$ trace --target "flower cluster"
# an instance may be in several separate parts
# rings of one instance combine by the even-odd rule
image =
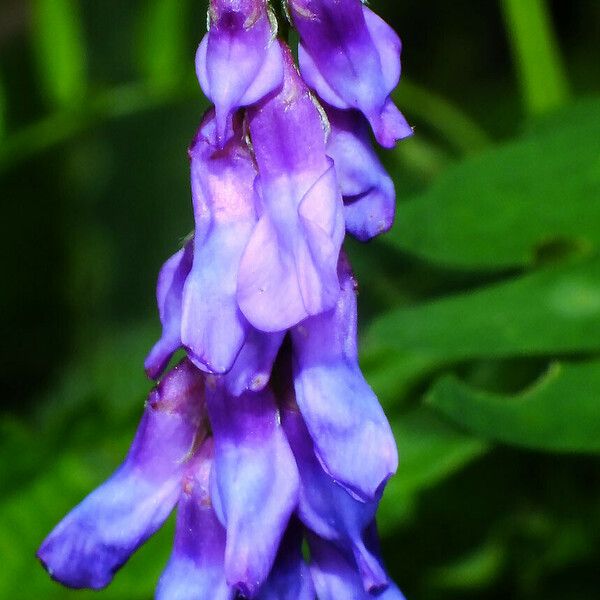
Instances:
[[[72,587],[102,588],[177,506],[177,521],[173,553],[157,587],[157,599],[365,600],[374,597],[397,600],[403,597],[384,571],[374,517],[386,483],[397,467],[397,451],[389,423],[358,366],[356,284],[341,245],[346,231],[364,241],[390,228],[394,214],[394,187],[371,146],[371,133],[386,148],[412,131],[389,97],[400,77],[400,41],[390,27],[358,0],[286,0],[286,16],[299,33],[299,70],[286,43],[278,37],[277,18],[266,0],[210,0],[208,33],[197,50],[196,65],[199,82],[214,106],[205,116],[190,149],[192,190],[195,225],[194,237],[161,268],[157,296],[163,333],[145,361],[149,376],[160,381],[151,393],[130,453],[114,475],[73,510],[46,539],[37,554],[53,578]],[[183,349],[187,357],[164,375],[175,352]],[[307,563],[301,546],[307,541],[310,558]]]

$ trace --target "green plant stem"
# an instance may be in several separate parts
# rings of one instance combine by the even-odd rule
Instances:
[[[0,172],[5,171],[21,162],[64,142],[90,128],[100,121],[119,118],[167,105],[200,95],[195,81],[190,81],[174,89],[158,89],[145,83],[131,83],[102,92],[84,102],[81,109],[63,109],[17,132],[7,136],[0,144]],[[479,150],[490,143],[487,134],[472,120],[446,100],[413,83],[404,81],[395,96],[401,106],[409,115],[420,118],[441,134],[459,153],[464,154]]]
[[[535,116],[563,106],[569,99],[569,85],[559,47],[545,0],[500,0],[512,49],[518,72],[525,103],[528,113]]]
[[[0,172],[7,170],[17,164],[66,141],[73,137],[82,133],[100,121],[119,118],[159,107],[189,97],[188,86],[176,92],[170,91],[162,92],[143,83],[135,83],[123,85],[101,93],[84,103],[85,109],[77,110],[61,110],[5,138],[0,145]]]
[[[487,134],[477,123],[446,99],[413,82],[402,80],[393,97],[398,104],[409,116],[418,118],[427,123],[441,135],[458,153],[466,155],[477,152],[490,144],[490,139]]]
[[[87,55],[84,30],[80,10],[80,3],[76,0],[33,0],[31,4],[32,14],[32,41],[39,78],[45,96],[54,106],[70,108],[77,106],[85,99],[88,84]]]

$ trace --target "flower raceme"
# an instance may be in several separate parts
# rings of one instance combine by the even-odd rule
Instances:
[[[299,69],[286,42],[279,38],[276,13],[266,0],[210,0],[208,32],[197,51],[196,68],[200,85],[215,106],[205,115],[190,148],[194,235],[159,271],[157,298],[162,334],[145,361],[146,373],[159,384],[150,394],[135,439],[121,468],[61,521],[39,548],[38,557],[53,578],[71,587],[99,589],[109,584],[119,567],[177,510],[173,552],[157,587],[158,600],[369,600],[402,600],[402,594],[388,577],[380,553],[375,517],[387,481],[396,470],[399,458],[389,423],[358,365],[356,283],[341,244],[347,232],[364,242],[391,228],[394,215],[394,188],[371,143],[371,130],[379,144],[389,147],[412,131],[389,97],[400,76],[400,41],[391,28],[358,0],[287,0],[285,12],[299,35]],[[179,364],[167,370],[177,351],[186,354]]]

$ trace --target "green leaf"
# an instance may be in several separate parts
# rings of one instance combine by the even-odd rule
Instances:
[[[36,60],[43,91],[51,102],[59,106],[71,106],[82,101],[87,88],[87,56],[84,42],[85,38],[77,0],[33,0],[33,40]]]
[[[600,250],[600,161],[600,101],[596,98],[544,122],[544,126],[524,139],[501,146],[451,167],[440,176],[425,194],[399,204],[396,225],[386,240],[397,248],[433,262],[453,268],[496,271],[519,267],[528,267],[552,254],[587,253]],[[569,117],[572,111],[580,117],[576,120]]]
[[[518,69],[526,105],[531,114],[539,114],[563,105],[568,99],[569,93],[567,77],[552,24],[546,0],[503,0],[501,4],[509,33],[509,38]]]
[[[492,539],[470,553],[461,557],[450,564],[432,570],[427,577],[429,583],[435,590],[448,590],[463,591],[480,589],[484,588],[497,580],[506,563],[507,555],[506,545],[498,540]]]
[[[389,532],[408,518],[419,493],[431,487],[465,467],[468,463],[485,454],[488,448],[487,444],[461,432],[441,420],[428,407],[422,407],[411,412],[392,419],[392,427],[398,444],[400,455],[400,466],[396,475],[390,479],[380,506],[378,520],[384,530]]]
[[[441,364],[479,358],[497,358],[593,352],[600,350],[600,258],[594,258],[583,263],[551,268],[475,291],[412,307],[396,309],[375,319],[364,337],[364,352],[371,360],[380,355],[392,361],[394,355],[428,358]]]
[[[154,89],[161,90],[171,89],[177,85],[192,66],[192,60],[189,55],[186,40],[186,25],[188,21],[189,5],[188,0],[153,0],[145,3],[140,36],[139,52],[141,69],[148,82]]]
[[[546,451],[600,453],[600,360],[579,363],[554,363],[543,377],[531,388],[516,396],[505,396],[472,389],[454,376],[447,376],[438,381],[427,395],[427,402],[456,424],[473,434],[489,440]]]

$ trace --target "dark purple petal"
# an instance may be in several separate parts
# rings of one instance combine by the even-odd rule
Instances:
[[[282,428],[274,397],[268,388],[259,393],[247,393],[237,398],[227,394],[224,382],[212,376],[207,382],[207,403],[215,444],[215,485],[212,490],[213,501],[218,515],[227,530],[227,543],[225,557],[227,580],[230,585],[235,586],[243,593],[252,597],[266,580],[273,564],[282,537],[291,514],[297,503],[299,481],[295,462]]]
[[[159,582],[156,594],[156,600],[232,600],[236,593],[225,583],[224,560],[226,534],[212,507],[209,491],[213,449],[212,439],[208,439],[200,449],[190,465],[184,478],[181,497],[178,505],[176,531],[173,551],[169,562]]]
[[[210,30],[201,43],[196,56],[196,70],[200,84],[207,97],[216,105],[217,137],[220,147],[225,143],[232,115],[238,108],[251,105],[260,100],[280,85],[283,77],[282,52],[275,39],[276,34],[265,0],[211,0],[209,10]]]
[[[355,283],[346,258],[340,258],[340,278],[342,292],[335,308],[329,312],[306,320],[292,331],[294,363],[294,382],[297,402],[315,446],[316,455],[326,471],[337,481],[362,500],[368,501],[378,498],[387,479],[396,471],[398,462],[397,450],[391,429],[377,398],[362,375],[358,362],[356,332],[357,315]]]
[[[234,136],[222,150],[217,151],[214,118],[209,114],[202,126],[190,151],[195,224],[193,267],[187,279],[183,292],[182,341],[194,363],[204,370],[213,373],[225,373],[231,368],[244,343],[245,337],[250,326],[238,307],[236,298],[237,274],[241,256],[256,224],[254,181],[257,175],[251,155],[242,137],[241,124],[237,122]]]
[[[232,368],[223,378],[228,393],[233,396],[239,396],[248,391],[253,392],[258,392],[264,389],[269,382],[273,365],[284,338],[284,333],[263,333],[250,326],[246,336],[245,342]]]
[[[165,263],[159,274],[157,289],[157,299],[160,318],[163,330],[161,338],[152,349],[145,361],[145,369],[149,377],[153,379],[160,377],[174,353],[181,347],[181,308],[183,289],[187,277],[191,269],[193,253],[192,243],[188,242],[185,246]]]
[[[331,126],[331,133],[327,148],[329,156],[334,160],[337,177],[345,203],[344,211],[347,231],[362,241],[366,241],[390,229],[393,223],[395,212],[395,191],[393,182],[385,170],[372,147],[367,123],[361,114],[352,110],[339,110],[328,106],[327,111]]]
[[[394,107],[389,97],[399,80],[401,43],[397,35],[384,21],[363,5],[360,0],[290,0],[289,4],[294,23],[300,34],[299,61],[303,77],[322,99],[333,106],[342,109],[356,108],[367,117],[379,142],[386,147],[392,147],[397,140],[412,134],[412,130],[400,112]]]
[[[70,587],[99,589],[109,584],[115,573],[138,547],[146,541],[163,523],[175,505],[180,494],[181,478],[204,416],[203,377],[188,361],[184,361],[166,376],[157,388],[150,394],[142,420],[128,455],[122,465],[111,478],[93,492],[78,506],[64,518],[44,542],[38,552],[39,558],[52,577]]]
[[[284,87],[280,94],[269,99],[249,110],[250,131],[259,171],[258,187],[261,195],[263,212],[243,255],[238,276],[238,300],[242,312],[256,328],[265,331],[282,331],[311,315],[318,314],[333,307],[340,292],[336,271],[337,260],[344,234],[343,206],[332,162],[326,155],[322,116],[294,67],[290,52],[286,47]]]
[[[293,519],[283,539],[274,565],[268,579],[259,592],[256,600],[315,600],[315,592],[310,571],[303,558],[301,550],[302,542],[302,531],[297,521]]]
[[[319,600],[338,600],[342,599],[363,600],[371,600],[375,597],[379,600],[405,600],[403,595],[393,582],[389,583],[388,587],[379,593],[371,594],[365,591],[354,561],[351,554],[330,542],[309,534],[308,538],[311,554],[311,573]]]
[[[374,131],[375,137],[381,146],[388,148],[393,148],[397,141],[413,135],[413,130],[392,100],[388,98],[383,107],[376,117],[372,117],[369,119]]]
[[[296,460],[301,480],[298,514],[303,523],[312,531],[324,539],[342,544],[354,554],[366,591],[377,591],[388,584],[388,578],[378,556],[371,551],[366,542],[365,532],[374,520],[377,509],[377,502],[364,503],[354,498],[325,472],[316,457],[312,440],[298,411],[289,405],[283,412],[283,426]]]

